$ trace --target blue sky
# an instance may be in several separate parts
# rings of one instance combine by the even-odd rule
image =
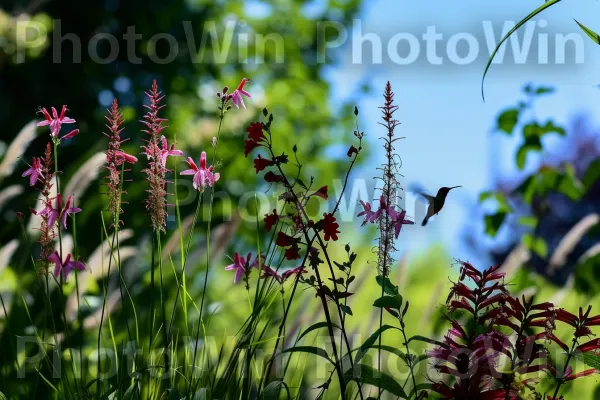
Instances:
[[[464,189],[457,189],[447,201],[443,215],[426,227],[410,227],[402,237],[404,244],[414,252],[441,241],[453,256],[475,261],[474,256],[462,243],[458,235],[469,208],[480,192],[488,187],[493,170],[514,174],[513,165],[515,141],[492,132],[499,110],[519,101],[521,87],[527,82],[556,86],[558,93],[538,103],[535,113],[541,117],[552,116],[565,125],[572,116],[583,111],[592,114],[600,103],[600,89],[595,87],[600,81],[600,48],[580,32],[573,18],[600,32],[600,21],[593,15],[600,15],[600,2],[565,0],[536,17],[529,57],[524,65],[511,62],[492,66],[485,82],[486,102],[481,97],[481,77],[489,54],[483,32],[484,21],[489,21],[498,39],[505,21],[518,21],[543,2],[539,1],[522,1],[484,2],[472,0],[445,1],[371,0],[365,3],[359,18],[363,34],[374,33],[382,40],[382,64],[373,63],[371,44],[362,46],[362,63],[352,63],[352,56],[359,58],[350,38],[338,51],[340,56],[338,64],[328,69],[326,75],[333,88],[332,104],[357,97],[361,115],[361,128],[373,139],[381,135],[383,129],[377,124],[382,91],[387,79],[392,82],[399,110],[396,115],[401,122],[399,135],[408,137],[397,146],[403,161],[402,171],[408,181],[419,181],[433,192],[441,186],[463,185]],[[395,34],[411,34],[420,40],[420,58],[412,64],[402,65],[387,55],[386,46]],[[472,35],[479,43],[479,57],[467,65],[455,65],[445,49],[450,37],[459,33]],[[572,34],[580,37],[584,45],[577,64],[574,42],[566,44],[565,64],[555,64],[556,34]],[[438,54],[443,60],[441,65],[433,65],[427,60],[425,43],[420,39],[430,26],[443,35],[438,45]],[[378,151],[367,167],[356,176],[369,179],[373,174],[373,167],[381,163],[382,151]],[[539,65],[539,51],[543,49],[543,37],[548,38],[548,65]],[[367,82],[377,94],[366,96],[358,93],[360,86]],[[402,56],[408,56],[408,46],[405,39],[398,52]],[[456,50],[461,57],[467,56],[465,40]],[[505,55],[505,62],[513,59],[510,43]],[[352,38],[352,26],[348,26],[348,35]],[[526,30],[522,28],[519,32],[521,40]]]

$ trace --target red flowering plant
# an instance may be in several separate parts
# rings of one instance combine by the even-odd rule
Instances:
[[[247,137],[244,143],[244,153],[247,158],[252,152],[262,150],[254,159],[253,164],[257,174],[262,174],[264,180],[273,189],[279,191],[278,199],[282,204],[264,216],[264,229],[271,234],[271,242],[265,254],[266,263],[259,266],[263,273],[260,278],[268,280],[261,287],[260,291],[267,290],[278,284],[285,309],[272,355],[268,362],[266,372],[261,379],[260,388],[269,383],[272,367],[280,346],[290,308],[299,285],[313,288],[316,297],[320,299],[331,341],[332,355],[332,374],[337,374],[341,391],[345,392],[346,380],[344,367],[341,362],[344,353],[352,352],[345,327],[345,318],[353,313],[346,300],[352,295],[349,289],[354,279],[351,266],[356,256],[346,246],[350,261],[340,263],[331,259],[328,250],[330,243],[339,240],[340,226],[336,217],[345,186],[331,211],[322,213],[316,220],[308,212],[309,202],[329,200],[328,186],[315,186],[315,180],[312,176],[307,184],[302,179],[302,168],[296,145],[292,150],[294,163],[285,152],[277,152],[275,145],[277,135],[273,131],[274,115],[263,109],[264,122],[252,122],[247,128]],[[352,146],[348,152],[350,162],[346,177],[346,182],[360,152],[363,135],[357,130],[353,133],[358,140],[358,147]],[[338,344],[334,339],[335,316],[340,323],[342,343]],[[285,301],[286,281],[291,287],[289,299]],[[284,270],[285,262],[297,263],[295,267]],[[336,316],[331,314],[329,306],[330,301],[335,306]],[[294,347],[280,350],[287,352],[296,351]],[[359,116],[356,108],[354,116]],[[350,367],[354,363],[350,357]],[[344,276],[339,276],[340,271]]]

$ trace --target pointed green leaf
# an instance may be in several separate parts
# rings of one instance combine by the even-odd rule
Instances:
[[[392,284],[392,283],[388,277],[376,276],[376,280],[379,286],[383,288],[385,294],[392,295],[398,295],[399,291],[397,286]]]
[[[575,21],[579,26],[595,43],[600,45],[600,36],[595,32],[579,22],[580,21],[575,20]]]
[[[413,341],[419,341],[446,348],[448,348],[448,345],[444,343],[419,335],[414,335],[416,336],[413,336],[407,340],[407,344]]]
[[[341,304],[340,307],[340,308],[344,313],[349,315],[352,316],[353,314],[351,308],[349,306]]]
[[[551,0],[546,2],[537,8],[516,24],[500,41],[490,56],[486,65],[483,75],[481,85],[481,91],[482,97],[485,101],[484,92],[484,81],[488,71],[491,66],[493,60],[500,48],[509,37],[522,26],[530,20],[548,8],[560,2],[562,0]]]
[[[375,369],[367,365],[362,364],[358,364],[344,373],[344,379],[348,382],[357,378],[358,378],[361,383],[375,386],[387,391],[392,394],[403,399],[407,399],[407,396],[402,387],[393,377],[383,372],[379,372]]]
[[[329,357],[327,352],[323,349],[317,347],[311,346],[294,346],[294,347],[286,349],[280,352],[279,355],[286,353],[293,353],[297,352],[313,354],[321,357],[329,361],[330,363],[335,364],[333,360]]]
[[[378,339],[381,334],[387,330],[392,329],[399,329],[390,325],[384,325],[376,331],[371,335],[365,341],[360,347],[355,358],[354,363],[358,364],[359,362],[364,356],[367,352],[375,343]]]
[[[402,296],[398,294],[399,295],[391,296],[384,296],[379,298],[375,300],[373,306],[380,308],[385,308],[400,309],[402,305],[403,301],[403,300]]]
[[[318,322],[312,325],[308,328],[301,334],[299,336],[297,340],[298,341],[312,331],[328,327],[328,323],[324,321],[320,322]],[[337,329],[340,329],[338,325],[334,324],[333,323],[333,327]]]
[[[575,356],[576,358],[590,367],[600,371],[600,357],[592,352],[587,352],[583,353],[576,353]]]

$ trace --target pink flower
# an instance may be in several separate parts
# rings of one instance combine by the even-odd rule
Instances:
[[[114,150],[114,160],[117,165],[121,165],[124,161],[130,164],[134,164],[139,160],[134,156],[130,155],[120,150],[116,150],[115,152]],[[109,155],[107,155],[107,160],[109,163],[112,162],[112,157],[111,159]]]
[[[75,261],[71,260],[71,254],[68,254],[64,262],[61,259],[59,253],[55,251],[55,252],[48,256],[48,261],[55,264],[54,275],[57,278],[61,273],[64,280],[66,280],[70,272],[74,270],[82,271],[87,269],[87,267],[81,260]]]
[[[56,208],[53,208],[51,204],[47,203],[46,207],[40,211],[33,213],[40,216],[48,216],[48,226],[53,227],[56,220],[60,217],[62,224],[65,230],[67,227],[67,217],[71,215],[83,211],[79,208],[70,206],[72,200],[72,196],[69,196],[65,205],[63,209],[62,202],[62,197],[59,193],[56,198]]]
[[[251,96],[248,92],[243,89],[244,85],[249,81],[247,78],[243,78],[237,89],[232,93],[231,97],[234,104],[238,109],[240,105],[245,109],[246,109],[246,107],[243,101],[243,99],[242,95],[247,97],[250,98]]]
[[[172,144],[170,148],[169,148],[167,140],[165,136],[161,136],[161,142],[162,148],[160,151],[161,158],[161,162],[164,168],[166,166],[167,158],[170,156],[182,156],[185,154],[180,150],[176,150],[174,144]]]
[[[387,210],[395,226],[395,236],[397,239],[399,235],[403,224],[414,224],[414,222],[407,219],[405,219],[406,212],[404,209],[403,211],[399,213],[396,211],[391,207]]]
[[[246,260],[243,256],[239,256],[238,252],[234,252],[233,263],[225,267],[225,270],[235,270],[234,283],[238,283],[243,276],[246,270]],[[248,261],[249,261],[251,257],[251,253],[249,253],[247,257]]]
[[[40,177],[43,178],[41,161],[40,158],[38,158],[34,157],[32,160],[32,164],[29,169],[26,170],[22,175],[22,177],[30,176],[30,186],[34,186],[37,182]]]
[[[58,137],[62,124],[71,124],[77,122],[73,119],[65,116],[67,110],[67,106],[63,105],[60,115],[59,116],[55,107],[51,107],[52,113],[52,117],[49,113],[46,108],[42,108],[41,111],[46,119],[36,124],[39,127],[46,126],[50,126],[51,136],[54,138]],[[66,139],[73,137],[80,131],[74,130],[61,138]]]
[[[200,168],[195,164],[191,157],[188,157],[188,163],[190,166],[192,168],[181,172],[181,175],[193,175],[193,185],[195,189],[204,188],[208,186],[212,187],[216,181],[218,181],[220,177],[220,173],[212,173],[213,165],[206,169],[206,153],[202,151],[200,159]]]
[[[266,278],[270,276],[274,278],[277,282],[282,283],[283,283],[284,278],[274,270],[271,267],[265,266],[263,268],[263,272],[262,279]]]
[[[360,217],[364,215],[364,219],[362,224],[360,225],[363,226],[368,222],[372,222],[372,218],[375,213],[372,211],[370,203],[366,202],[366,203],[361,200],[360,199],[360,203],[361,203],[363,207],[363,211],[358,214],[357,213],[357,217]]]
[[[289,270],[283,272],[282,277],[284,281],[291,276],[295,274],[297,275],[309,272],[306,270],[302,268],[304,267],[300,266],[299,267]]]

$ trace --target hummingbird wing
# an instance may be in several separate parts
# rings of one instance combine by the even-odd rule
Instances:
[[[427,203],[431,203],[433,201],[434,197],[435,196],[430,195],[423,185],[416,183],[412,183],[408,185],[408,190],[413,193],[417,195],[427,202]]]

